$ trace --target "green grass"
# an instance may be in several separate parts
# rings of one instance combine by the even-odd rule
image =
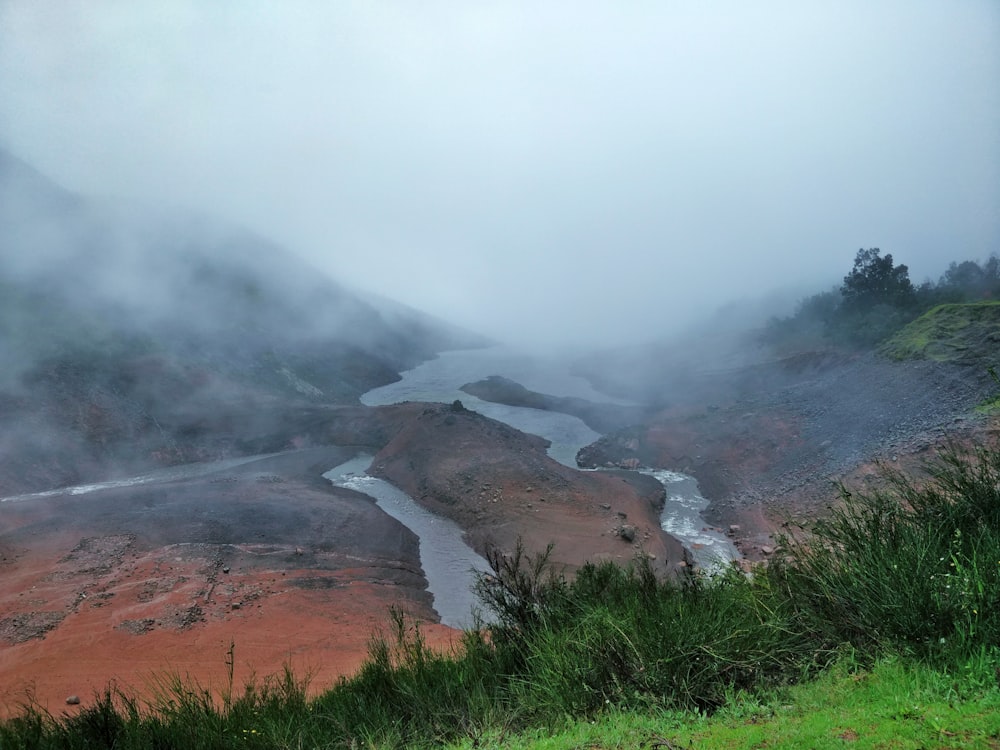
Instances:
[[[968,454],[952,448],[926,467],[926,480],[917,483],[887,470],[882,491],[858,493],[842,487],[840,503],[807,534],[785,539],[774,564],[746,576],[732,569],[717,575],[658,580],[645,556],[626,568],[608,564],[584,566],[572,580],[551,573],[545,555],[530,557],[520,548],[489,553],[493,574],[479,577],[476,591],[495,624],[466,632],[458,653],[441,654],[427,648],[418,626],[396,612],[386,630],[373,634],[367,661],[358,674],[310,701],[303,684],[290,673],[216,697],[194,685],[170,679],[151,703],[111,689],[75,716],[55,717],[29,706],[19,718],[0,724],[0,748],[375,748],[436,747],[453,742],[476,747],[543,746],[543,738],[553,733],[565,747],[835,747],[987,747],[997,746],[1000,666],[1000,450],[980,448]]]
[[[702,713],[678,711],[622,711],[614,708],[591,720],[571,722],[556,729],[534,729],[514,736],[496,731],[457,743],[452,748],[560,750],[637,748],[766,749],[835,748],[1000,748],[1000,689],[958,679],[923,665],[907,663],[895,658],[880,661],[870,670],[858,670],[850,658],[844,658],[832,669],[809,683],[771,692],[761,697],[734,696],[725,708],[710,717]]]
[[[920,359],[931,359],[937,361],[967,361],[995,351],[1000,343],[1000,302],[989,301],[975,303],[939,305],[931,309],[893,335],[879,347],[879,352],[894,360]]]

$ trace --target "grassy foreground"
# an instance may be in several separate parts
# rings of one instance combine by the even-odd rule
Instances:
[[[735,570],[674,580],[658,580],[643,557],[627,569],[608,564],[585,566],[572,581],[550,572],[545,555],[530,557],[521,548],[489,555],[493,573],[479,577],[476,591],[493,624],[467,632],[457,653],[441,654],[426,647],[418,626],[396,612],[388,629],[373,636],[368,660],[358,674],[312,700],[292,673],[218,697],[179,681],[166,681],[160,697],[146,703],[113,689],[75,716],[54,717],[29,705],[21,716],[0,725],[0,748],[289,748],[492,747],[844,747],[1000,747],[1000,450],[982,448],[972,453],[945,451],[920,484],[888,472],[884,491],[856,494],[842,487],[840,503],[806,534],[784,539],[773,564],[746,577]]]
[[[959,680],[923,665],[907,664],[893,657],[881,661],[869,671],[854,669],[853,659],[846,655],[836,666],[813,681],[760,696],[737,695],[714,715],[679,711],[633,711],[609,710],[593,720],[575,720],[557,728],[535,729],[511,736],[495,730],[481,737],[466,739],[449,747],[466,749],[603,750],[641,748],[668,750],[675,748],[798,750],[802,748],[892,748],[897,750],[939,748],[1000,748],[1000,691],[986,684],[976,688],[971,673]]]

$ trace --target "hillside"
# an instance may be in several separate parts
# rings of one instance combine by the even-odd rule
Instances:
[[[1000,348],[1000,301],[985,301],[974,303],[940,305],[931,309],[896,333],[879,347],[879,352],[885,356],[898,361],[913,359],[928,359],[938,362],[949,362],[974,365],[992,366],[996,364],[996,355]]]
[[[875,461],[910,469],[948,441],[996,441],[998,424],[984,405],[994,402],[999,388],[989,371],[1000,362],[1000,304],[986,303],[941,305],[910,324],[875,351],[828,347],[779,355],[766,346],[752,346],[749,334],[729,347],[718,337],[715,346],[697,341],[708,354],[700,362],[681,346],[625,353],[620,357],[594,357],[581,364],[581,371],[610,390],[647,403],[647,415],[605,436],[578,456],[582,466],[639,465],[668,468],[692,474],[711,503],[705,517],[720,527],[737,526],[736,542],[749,557],[760,557],[781,524],[814,518],[828,507],[836,480],[871,478]]]
[[[61,188],[18,160],[0,150],[0,348],[0,439],[6,457],[0,464],[0,495],[99,478],[111,466],[125,471],[267,448],[246,437],[270,431],[263,422],[287,403],[356,403],[361,392],[396,379],[398,372],[446,348],[481,344],[481,339],[403,306],[374,303],[340,286],[283,249],[241,230],[206,218],[83,198]]]

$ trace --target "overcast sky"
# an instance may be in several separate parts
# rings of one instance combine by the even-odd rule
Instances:
[[[983,259],[1000,249],[1000,4],[996,0],[769,2],[333,2],[0,0],[0,144],[73,190],[209,211],[271,236],[338,278],[490,334],[546,342],[645,337],[734,298],[786,285],[823,286],[845,275],[858,248],[876,246],[909,265],[914,282],[939,275],[950,260]]]

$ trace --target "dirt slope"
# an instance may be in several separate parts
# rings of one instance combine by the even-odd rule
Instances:
[[[769,531],[789,518],[812,518],[832,500],[834,481],[848,477],[877,459],[900,460],[901,456],[925,455],[951,437],[989,435],[990,421],[975,410],[998,389],[983,365],[926,360],[897,362],[874,353],[854,355],[808,353],[778,361],[702,377],[695,397],[680,399],[679,405],[663,409],[642,423],[608,436],[580,453],[583,465],[617,465],[633,460],[645,465],[676,469],[694,475],[711,503],[706,516],[716,525],[740,524],[744,552],[758,557],[761,546],[770,546]]]

